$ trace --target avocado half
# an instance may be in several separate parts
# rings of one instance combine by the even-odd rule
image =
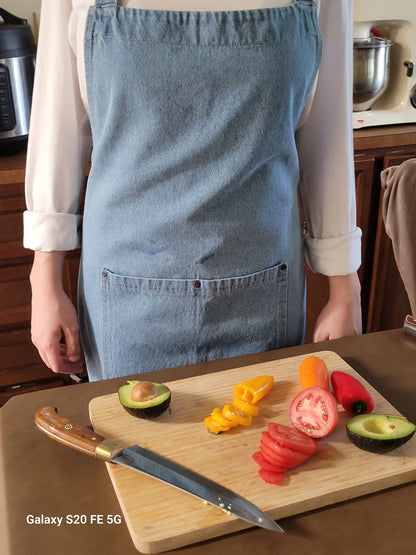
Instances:
[[[385,453],[397,448],[404,444],[414,435],[416,426],[405,418],[401,416],[373,414],[361,414],[350,419],[346,425],[347,435],[354,445],[364,450],[376,453]]]
[[[119,400],[125,410],[133,416],[145,419],[152,419],[158,417],[169,408],[171,399],[171,391],[166,385],[158,383],[143,381],[128,381],[126,385],[121,386],[118,391]]]

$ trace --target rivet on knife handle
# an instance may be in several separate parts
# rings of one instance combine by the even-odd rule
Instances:
[[[104,438],[89,428],[77,425],[66,418],[59,415],[56,409],[52,407],[44,407],[37,410],[35,416],[35,423],[38,429],[50,437],[65,445],[87,454],[110,462],[123,448]]]

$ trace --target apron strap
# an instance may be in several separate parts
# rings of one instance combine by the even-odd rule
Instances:
[[[95,7],[112,6],[118,6],[119,2],[119,0],[95,0]]]

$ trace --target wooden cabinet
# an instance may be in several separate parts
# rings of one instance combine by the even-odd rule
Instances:
[[[363,331],[372,332],[402,327],[405,315],[410,313],[410,305],[394,259],[391,241],[385,232],[381,211],[382,195],[380,176],[381,170],[394,165],[398,165],[410,158],[416,158],[416,124],[359,130],[354,132],[355,166],[357,210],[357,224],[362,230],[362,264],[359,272],[362,288]],[[306,340],[311,341],[313,326],[317,316],[328,298],[328,289],[326,279],[307,270],[308,291]]]
[[[23,248],[23,229],[22,214],[25,208],[24,187],[25,165],[25,155],[18,155],[0,158],[0,406],[14,394],[74,383],[69,376],[53,374],[44,364],[30,340],[30,301],[31,297],[29,277],[33,256],[32,251]],[[69,254],[65,267],[65,286],[72,298],[76,299],[76,281],[78,253],[74,252]]]
[[[398,164],[411,157],[416,157],[416,125],[410,126],[397,126],[356,131],[354,135],[357,208],[357,224],[363,230],[362,247],[362,265],[359,271],[362,287],[363,331],[375,331],[402,327],[404,316],[410,311],[409,303],[395,263],[390,241],[385,232],[380,210],[381,202],[380,171],[386,167]],[[32,390],[69,384],[74,382],[67,376],[53,374],[42,362],[30,339],[30,298],[29,275],[32,262],[32,252],[23,248],[22,239],[22,214],[25,208],[24,189],[25,155],[19,155],[0,159],[0,405],[13,395]],[[328,296],[327,279],[307,271],[308,292],[306,340],[310,342],[314,323]],[[75,251],[68,254],[64,269],[64,284],[70,297],[76,304],[76,290],[79,256],[79,252]]]

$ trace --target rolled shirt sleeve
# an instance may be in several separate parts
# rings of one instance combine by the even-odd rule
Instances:
[[[69,38],[69,22],[71,17],[76,17],[71,0],[43,0],[42,5],[40,28],[26,168],[26,210],[23,217],[24,231],[24,246],[29,249],[46,251],[59,250],[69,250],[79,247],[81,243],[81,219],[80,208],[81,194],[85,177],[85,168],[91,152],[91,135],[86,108],[80,94],[77,63]]]
[[[331,0],[321,0],[320,24],[323,41],[323,56],[314,91],[301,119],[296,136],[300,163],[300,194],[306,223],[305,248],[307,262],[312,270],[328,276],[343,275],[355,272],[361,264],[361,232],[356,223],[356,202],[353,148],[352,111],[352,81],[353,27],[351,2],[347,0],[335,2]]]

